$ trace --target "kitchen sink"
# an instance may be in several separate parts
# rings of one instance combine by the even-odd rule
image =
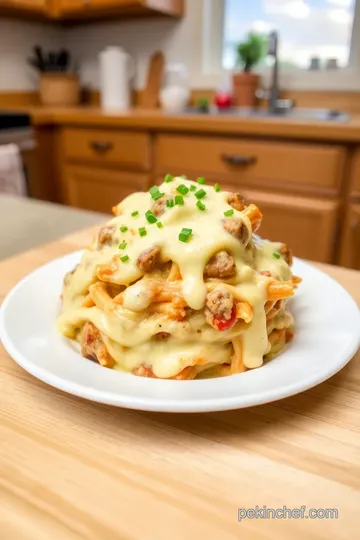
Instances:
[[[222,117],[233,116],[241,118],[279,118],[298,119],[331,122],[345,122],[349,121],[349,115],[338,110],[326,109],[300,108],[294,108],[289,110],[278,112],[272,112],[267,109],[237,108],[233,107],[224,110],[220,110],[215,107],[211,107],[208,112],[203,112],[195,107],[189,107],[182,113],[186,115],[215,116]]]

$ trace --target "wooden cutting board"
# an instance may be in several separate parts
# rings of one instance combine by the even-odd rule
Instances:
[[[354,540],[360,528],[360,353],[339,373],[324,383],[298,395],[269,404],[236,411],[202,414],[171,414],[134,411],[93,403],[61,392],[39,381],[24,371],[13,361],[0,344],[1,382],[0,402],[1,538],[5,540],[203,540],[321,540],[325,539]],[[80,232],[56,242],[19,255],[0,264],[0,301],[21,277],[50,260],[87,245],[95,230]],[[277,509],[306,507],[306,515],[310,509],[338,508],[338,519],[248,519],[238,522],[238,509],[257,506]],[[318,264],[315,265],[339,281],[360,304],[360,272]]]
[[[159,51],[153,54],[151,58],[149,68],[147,82],[146,86],[142,94],[141,101],[141,107],[151,109],[157,108],[159,105],[159,95],[162,83],[164,70],[165,60],[164,54]]]

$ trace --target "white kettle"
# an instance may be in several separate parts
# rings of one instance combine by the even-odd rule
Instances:
[[[131,105],[131,80],[135,74],[135,67],[133,59],[125,50],[120,47],[111,46],[106,48],[99,54],[100,66],[100,75],[101,105],[102,109],[108,111],[124,111],[130,109]]]

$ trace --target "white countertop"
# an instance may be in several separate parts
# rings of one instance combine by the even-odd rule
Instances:
[[[51,203],[27,198],[22,198],[6,195],[0,193],[0,259],[4,259],[21,252],[39,245],[53,241],[66,234],[104,222],[110,219],[109,215],[85,211]]]

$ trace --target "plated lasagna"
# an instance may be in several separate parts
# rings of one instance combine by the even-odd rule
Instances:
[[[202,177],[194,181],[167,175],[161,185],[152,187],[149,192],[133,193],[113,209],[115,216],[99,232],[98,236],[85,251],[78,266],[65,276],[62,297],[62,308],[58,320],[58,329],[63,335],[80,343],[81,354],[105,367],[145,377],[182,380],[231,375],[262,366],[263,362],[281,351],[293,336],[294,322],[286,304],[301,280],[291,273],[292,255],[285,244],[265,241],[256,235],[263,216],[255,204],[247,204],[239,194],[222,190],[219,185],[207,185]]]

